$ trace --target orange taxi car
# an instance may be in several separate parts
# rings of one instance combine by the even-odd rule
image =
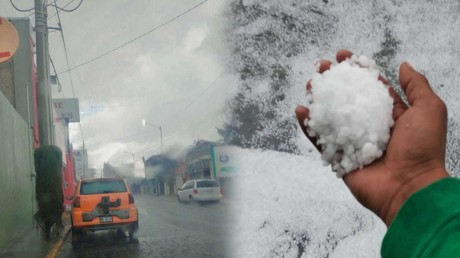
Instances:
[[[72,240],[78,240],[78,236],[85,231],[92,231],[112,229],[127,231],[130,239],[131,239],[138,228],[138,211],[132,194],[125,179],[119,178],[96,178],[94,179],[84,179],[78,182],[75,193],[71,210]]]

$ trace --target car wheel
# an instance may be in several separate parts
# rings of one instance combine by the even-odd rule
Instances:
[[[124,230],[120,228],[116,230],[116,233],[118,237],[122,238],[126,238],[125,230]]]
[[[189,198],[189,202],[193,202],[194,200],[192,196],[190,194]]]
[[[135,234],[137,231],[139,227],[138,225],[138,221],[137,221],[132,224],[131,225],[128,231],[129,239],[132,240],[134,238]]]
[[[72,228],[71,230],[72,236],[71,242],[73,247],[77,247],[76,246],[79,242],[81,238],[81,236],[82,234],[80,230]]]
[[[182,201],[179,196],[180,195],[177,195],[177,199],[179,203],[182,203]]]

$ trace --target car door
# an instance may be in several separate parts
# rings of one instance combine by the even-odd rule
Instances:
[[[178,190],[178,196],[181,201],[185,200],[184,199],[184,191],[187,184],[187,182],[183,184]]]
[[[178,193],[179,195],[180,200],[185,201],[189,199],[189,193],[188,193],[191,187],[189,186],[193,185],[193,181],[188,181],[182,186]]]
[[[195,186],[195,180],[191,180],[187,186],[186,192],[185,196],[186,200],[189,200],[189,198],[192,194],[192,192]]]

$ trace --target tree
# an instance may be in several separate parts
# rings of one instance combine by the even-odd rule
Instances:
[[[36,173],[36,197],[38,205],[38,210],[34,216],[35,219],[44,231],[46,239],[50,239],[50,231],[53,224],[55,224],[60,228],[64,228],[61,219],[63,208],[63,202],[64,200],[62,188],[62,151],[57,146],[49,145],[45,145],[36,149],[34,153],[34,162]]]

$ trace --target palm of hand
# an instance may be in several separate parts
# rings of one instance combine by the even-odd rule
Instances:
[[[444,156],[444,149],[438,147],[440,142],[445,141],[445,137],[437,137],[437,135],[445,135],[434,132],[441,130],[446,131],[446,128],[431,128],[430,124],[440,124],[432,121],[434,119],[443,120],[442,114],[437,114],[427,115],[423,108],[411,107],[405,111],[395,122],[390,140],[385,153],[382,157],[370,165],[358,170],[352,172],[343,178],[350,190],[359,201],[382,218],[388,224],[393,218],[395,211],[391,213],[393,202],[401,202],[407,198],[412,192],[407,192],[403,186],[412,186],[416,181],[424,178],[424,174],[436,169],[443,168]]]
[[[379,216],[388,226],[406,199],[415,192],[437,180],[448,176],[444,166],[447,123],[447,108],[441,99],[435,95],[425,77],[417,72],[407,63],[403,63],[400,68],[400,83],[408,99],[411,106],[407,106],[390,86],[389,93],[394,98],[393,116],[395,123],[393,127],[387,149],[383,156],[369,165],[346,174],[343,178],[347,186],[359,202]],[[299,106],[296,110],[297,117],[304,132],[307,130],[302,121],[308,118],[309,110],[305,107]],[[350,51],[342,50],[337,53],[337,61],[341,62],[352,55]],[[320,64],[320,73],[330,68],[331,62],[323,60]],[[316,138],[308,137],[312,143],[320,150],[316,143]],[[311,87],[310,81],[307,85],[307,92]],[[388,84],[382,77],[384,83]]]

